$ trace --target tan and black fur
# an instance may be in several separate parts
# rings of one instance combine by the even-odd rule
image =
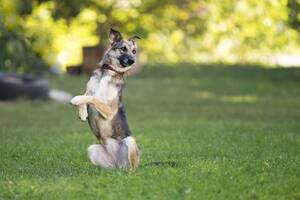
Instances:
[[[88,156],[91,162],[96,165],[107,168],[135,168],[139,165],[140,152],[135,140],[131,135],[131,132],[128,125],[122,98],[122,94],[125,82],[124,81],[124,73],[130,70],[136,59],[136,54],[137,48],[135,40],[140,38],[136,36],[132,37],[127,40],[123,39],[121,33],[111,28],[109,35],[111,43],[110,47],[106,52],[99,64],[100,68],[95,70],[90,78],[84,95],[75,96],[75,97],[71,99],[70,103],[79,107],[79,113],[80,119],[84,121],[88,119],[89,124],[94,134],[99,140],[100,144],[91,145],[88,149]]]

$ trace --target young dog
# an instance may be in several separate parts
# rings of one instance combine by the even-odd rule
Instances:
[[[87,119],[91,129],[101,144],[90,145],[88,149],[88,157],[93,164],[106,168],[134,168],[138,167],[140,155],[138,146],[132,136],[128,125],[122,98],[122,93],[124,86],[124,73],[130,70],[136,59],[136,54],[137,48],[135,39],[141,39],[137,36],[132,37],[127,40],[123,39],[121,33],[113,29],[110,29],[109,36],[111,43],[110,48],[107,50],[99,64],[100,68],[96,69],[91,76],[87,86],[85,94],[77,96],[71,99],[70,103],[79,107],[79,113],[80,119],[84,121]]]

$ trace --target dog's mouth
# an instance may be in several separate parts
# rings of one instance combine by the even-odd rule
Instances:
[[[120,55],[119,61],[120,63],[123,68],[131,66],[135,62],[133,57],[131,56],[126,55],[122,55],[121,57]]]
[[[121,61],[120,63],[123,68],[127,67],[126,64],[122,63]]]

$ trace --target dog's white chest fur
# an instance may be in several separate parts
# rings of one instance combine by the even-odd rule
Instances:
[[[100,100],[106,103],[110,103],[111,101],[117,97],[118,93],[118,89],[114,84],[111,76],[107,75],[98,80],[97,79],[95,84],[95,81],[93,84],[94,96]]]

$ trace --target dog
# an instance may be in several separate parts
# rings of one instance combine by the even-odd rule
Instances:
[[[88,151],[89,160],[95,165],[106,168],[137,168],[140,160],[140,151],[135,139],[131,136],[131,132],[128,124],[123,101],[122,94],[124,87],[124,74],[130,70],[136,61],[136,57],[137,49],[136,40],[141,38],[134,36],[126,40],[119,31],[111,28],[109,32],[110,45],[99,64],[99,68],[94,70],[87,84],[85,94],[73,97],[70,102],[72,105],[78,106],[80,119],[84,121],[87,119],[91,130],[100,142],[100,143],[89,146]]]

